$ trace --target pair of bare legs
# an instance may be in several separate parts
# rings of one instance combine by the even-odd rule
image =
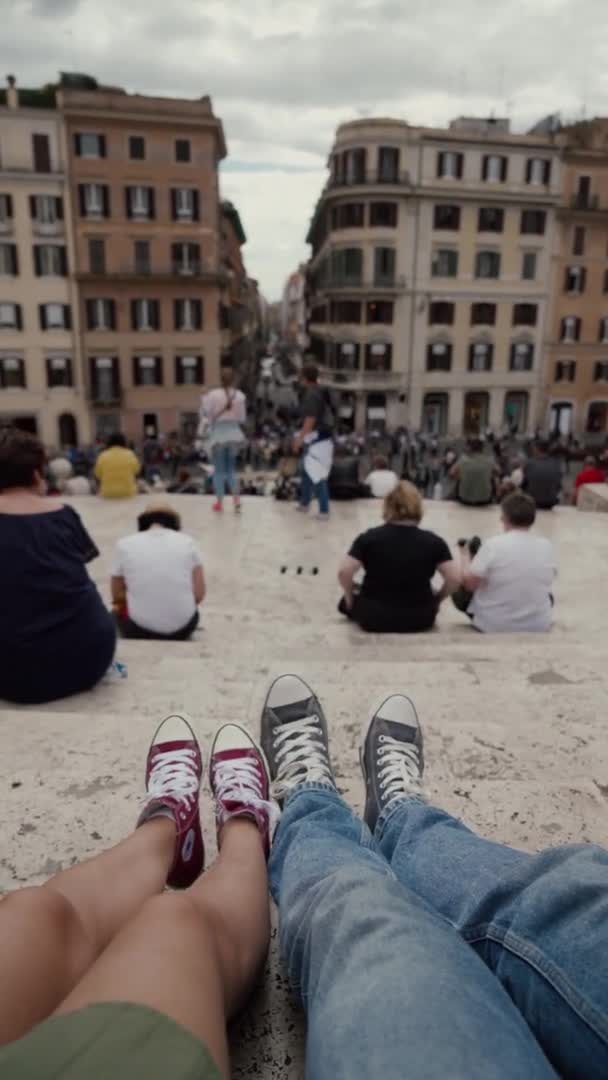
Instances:
[[[220,831],[218,860],[189,888],[179,893],[163,893],[175,852],[176,827],[172,818],[153,818],[111,850],[60,873],[41,886],[21,889],[0,900],[0,985],[11,992],[3,994],[0,1015],[0,1046],[19,1038],[50,1015],[71,1013],[99,1002],[126,1001],[150,1007],[172,1018],[205,1043],[222,1074],[230,1076],[226,1023],[248,998],[263,965],[269,942],[269,908],[266,863],[262,837],[254,821],[242,816],[230,819]]]

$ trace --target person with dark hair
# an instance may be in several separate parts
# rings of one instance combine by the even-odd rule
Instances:
[[[522,488],[534,499],[537,509],[548,510],[559,504],[562,485],[562,468],[559,458],[550,454],[550,443],[546,440],[540,439],[532,446],[532,456],[525,462]]]
[[[245,445],[245,438],[242,427],[246,420],[247,404],[245,394],[234,386],[234,374],[232,368],[225,366],[221,370],[221,387],[213,390],[203,396],[201,403],[201,434],[206,436],[213,463],[213,484],[216,498],[212,511],[222,513],[226,486],[232,494],[234,510],[238,513],[241,509],[239,476],[236,467],[237,452]]]
[[[318,502],[318,520],[328,521],[330,508],[328,479],[332,468],[334,447],[333,436],[335,416],[328,390],[318,384],[318,369],[315,363],[305,363],[302,369],[301,378],[303,390],[300,409],[302,425],[293,442],[294,452],[301,453],[301,480],[300,497],[297,509],[302,512],[308,512],[314,494]]]
[[[113,661],[116,639],[114,623],[84,565],[100,554],[76,512],[58,499],[46,497],[44,484],[45,454],[41,442],[31,434],[12,428],[0,430],[0,697],[21,704],[40,704],[91,689],[105,674]]]
[[[465,505],[472,506],[483,506],[488,505],[492,502],[494,490],[494,478],[497,471],[493,459],[484,453],[484,445],[481,439],[474,438],[470,442],[468,451],[464,453],[451,469],[450,476],[457,481],[456,494],[457,500]]]
[[[138,532],[120,540],[116,546],[111,573],[111,591],[117,625],[123,637],[145,639],[187,640],[199,623],[198,605],[203,602],[206,590],[202,555],[198,546],[190,536],[181,532],[181,519],[169,503],[150,503],[138,519]]]
[[[127,447],[126,438],[122,433],[117,432],[110,435],[107,441],[106,449],[99,454],[95,466],[95,475],[100,484],[99,495],[108,498],[121,498],[130,497],[137,494],[137,488],[136,479],[141,469],[140,463],[134,452]]]
[[[533,499],[524,492],[512,492],[500,504],[503,533],[476,546],[476,552],[472,558],[470,549],[466,544],[460,547],[462,587],[452,596],[455,606],[469,616],[475,629],[484,632],[545,632],[551,629],[553,601],[552,589],[557,570],[556,558],[552,544],[546,539],[530,533],[536,517],[536,507]]]

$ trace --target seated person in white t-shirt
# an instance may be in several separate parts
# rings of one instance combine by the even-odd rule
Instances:
[[[389,468],[388,460],[380,455],[376,455],[373,460],[373,468],[365,480],[365,484],[369,487],[371,494],[374,498],[384,498],[396,488],[399,482],[399,478],[395,472]]]
[[[148,506],[138,519],[138,532],[119,541],[116,546],[112,566],[111,589],[114,612],[119,632],[126,638],[187,640],[199,622],[198,606],[205,597],[205,582],[201,552],[192,538],[180,531],[180,517],[169,504],[155,503]]]
[[[511,632],[545,632],[551,629],[553,604],[552,589],[557,570],[556,559],[552,544],[546,539],[530,532],[536,517],[536,506],[532,497],[520,492],[513,492],[504,499],[501,505],[504,532],[484,542],[472,559],[468,549],[461,548],[461,571],[463,587],[452,595],[457,608],[469,615],[476,630],[488,633]]]

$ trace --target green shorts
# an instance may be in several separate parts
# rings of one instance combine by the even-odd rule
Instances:
[[[125,1080],[213,1080],[223,1080],[205,1045],[184,1028],[168,1017],[150,1008],[134,1004],[116,1002],[93,1005],[74,1013],[52,1017],[37,1026],[21,1039],[0,1048],[0,1080]]]

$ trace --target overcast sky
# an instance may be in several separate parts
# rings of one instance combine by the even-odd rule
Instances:
[[[390,115],[416,123],[443,125],[458,114],[509,114],[520,131],[547,113],[560,111],[567,118],[608,113],[608,17],[606,0],[502,0],[498,6],[483,0],[69,0],[0,0],[0,51],[4,73],[14,72],[22,85],[40,85],[56,78],[58,70],[81,70],[103,80],[142,92],[195,97],[209,92],[226,131],[230,158],[222,168],[222,192],[238,206],[248,238],[244,253],[248,268],[270,300],[279,297],[285,277],[308,253],[304,238],[315,202],[324,181],[326,158],[337,123],[365,115]]]

